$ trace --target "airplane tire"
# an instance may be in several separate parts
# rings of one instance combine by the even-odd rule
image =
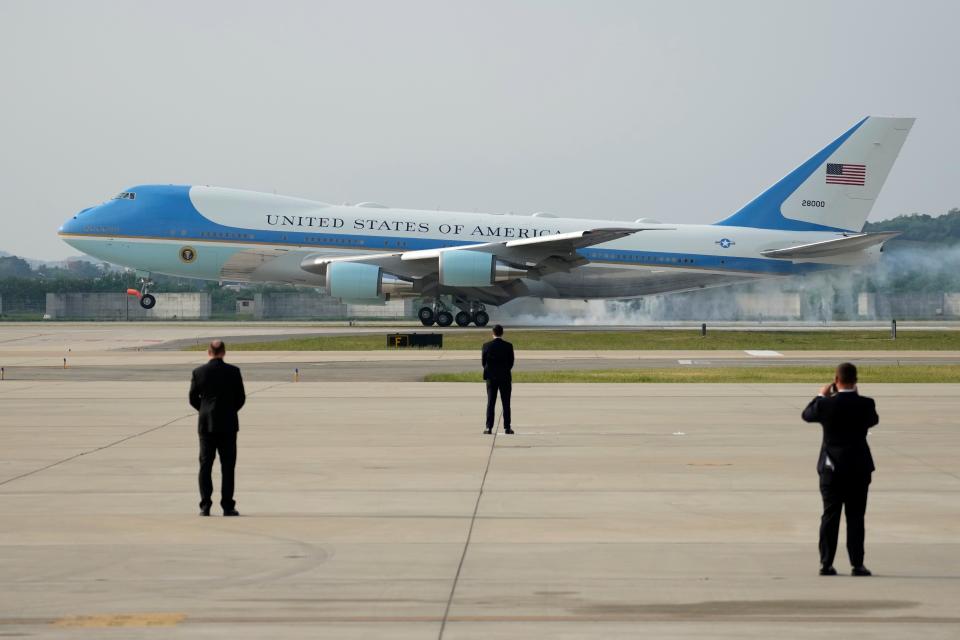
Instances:
[[[447,311],[441,311],[436,314],[436,322],[438,326],[444,327],[448,327],[453,323],[454,319],[452,314]]]
[[[424,326],[429,326],[433,325],[436,320],[436,315],[432,308],[424,306],[419,309],[418,314],[419,319]]]
[[[473,319],[474,323],[479,327],[483,327],[487,325],[489,321],[489,316],[486,312],[481,310],[475,313]]]
[[[455,321],[458,326],[464,327],[469,325],[471,321],[471,318],[470,314],[464,311],[459,311],[455,317]]]
[[[156,304],[156,298],[151,294],[144,294],[140,299],[140,303],[141,307],[148,310],[153,308]]]

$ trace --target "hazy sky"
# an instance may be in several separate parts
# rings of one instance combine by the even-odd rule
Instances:
[[[959,3],[926,1],[656,2],[625,1],[341,2],[66,2],[0,0],[0,249],[32,257],[57,258],[76,253],[55,236],[60,223],[81,208],[99,203],[125,187],[143,183],[192,183],[270,191],[332,202],[375,200],[394,206],[618,218],[654,217],[669,222],[711,222],[726,216],[867,114],[919,117],[870,219],[917,211],[939,214],[960,203]]]

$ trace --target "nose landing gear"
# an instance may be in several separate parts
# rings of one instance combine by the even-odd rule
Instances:
[[[140,278],[140,284],[141,286],[139,290],[133,289],[128,289],[127,294],[134,295],[139,299],[139,303],[141,307],[147,310],[152,309],[156,304],[156,299],[154,295],[147,293],[149,287],[153,286],[154,283],[147,278]]]

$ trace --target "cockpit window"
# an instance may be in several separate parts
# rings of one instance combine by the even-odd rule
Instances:
[[[113,199],[121,199],[134,200],[137,195],[133,192],[122,192],[113,197]]]

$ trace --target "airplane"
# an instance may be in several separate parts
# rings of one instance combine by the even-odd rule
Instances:
[[[487,305],[498,306],[517,298],[583,299],[624,298],[726,285],[764,278],[783,277],[877,262],[884,245],[896,232],[863,233],[863,226],[915,119],[869,116],[859,122],[733,214],[713,224],[666,224],[647,218],[625,221],[557,217],[543,213],[522,215],[400,209],[369,202],[352,205],[336,205],[292,197],[209,186],[145,185],[129,188],[102,204],[80,211],[58,229],[63,240],[85,254],[136,270],[141,288],[129,290],[146,310],[154,307],[151,273],[223,281],[287,283],[325,288],[331,296],[353,303],[375,303],[406,295],[425,301],[417,315],[424,326],[485,326],[489,321]]]

